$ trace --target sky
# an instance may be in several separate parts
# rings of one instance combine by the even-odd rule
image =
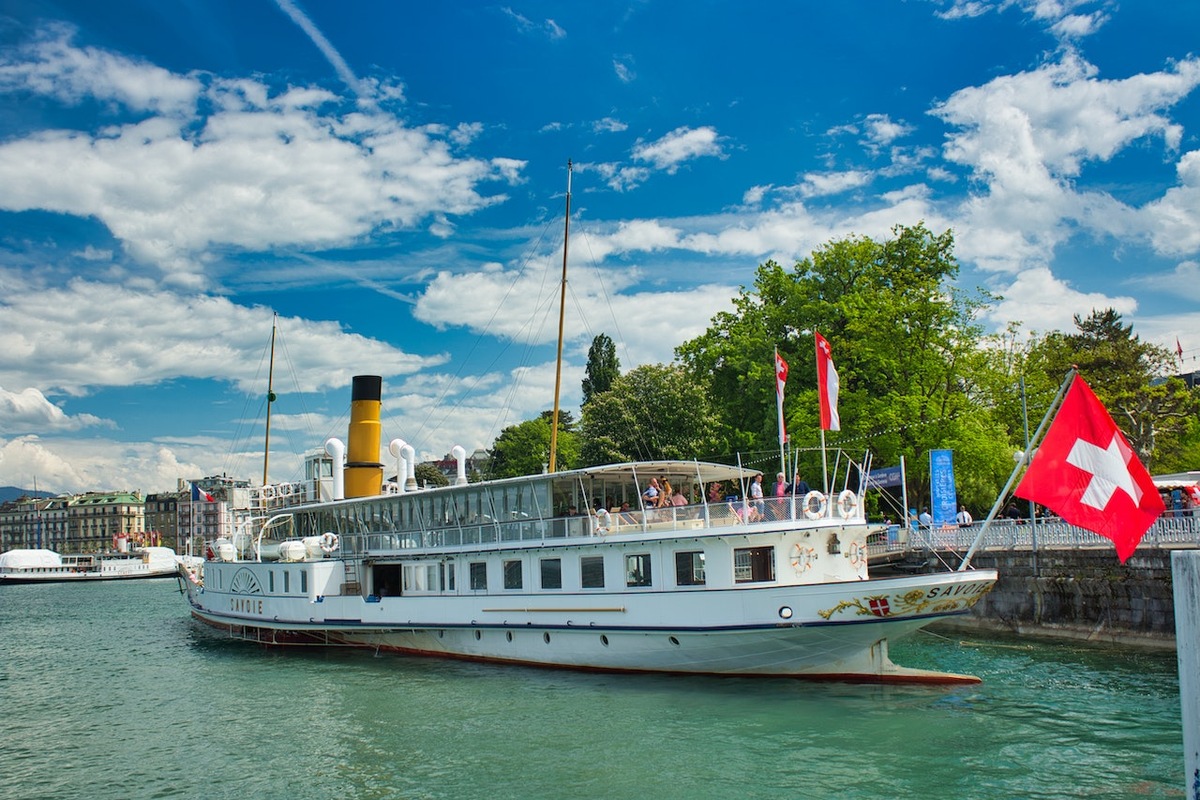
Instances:
[[[178,480],[221,474],[262,481],[268,377],[272,384],[269,480],[299,480],[303,454],[346,432],[353,374],[383,376],[383,439],[404,438],[423,459],[488,446],[503,429],[552,407],[569,160],[571,209],[561,407],[577,414],[588,347],[600,332],[615,340],[622,369],[672,361],[675,346],[702,333],[768,258],[790,266],[830,241],[856,235],[885,239],[896,224],[953,230],[962,286],[1002,297],[981,320],[987,330],[1073,331],[1073,316],[1113,307],[1141,338],[1182,352],[1181,367],[1200,364],[1200,3],[938,0],[816,2],[616,0],[592,3],[369,0],[0,0],[0,484],[55,491],[174,490]]]

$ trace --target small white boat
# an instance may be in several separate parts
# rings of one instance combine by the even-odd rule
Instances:
[[[69,582],[107,580],[119,580],[167,577],[178,573],[179,566],[188,559],[176,555],[173,549],[163,547],[146,547],[130,552],[61,555],[48,549],[15,549],[0,554],[0,584]]]
[[[707,501],[705,491],[712,483],[744,487],[754,473],[738,467],[687,461],[629,463],[468,484],[459,447],[458,480],[447,488],[417,489],[412,448],[397,440],[389,449],[405,463],[391,492],[383,493],[379,438],[380,377],[355,377],[348,452],[333,438],[325,445],[334,462],[333,500],[274,509],[210,546],[213,556],[199,568],[180,568],[185,594],[193,617],[234,637],[274,645],[334,645],[493,662],[607,671],[794,677],[846,681],[952,683],[978,681],[971,676],[904,668],[889,660],[888,642],[940,619],[965,614],[998,580],[994,569],[878,578],[868,575],[867,522],[862,510],[865,484],[795,497]],[[689,505],[644,508],[641,491],[652,477],[691,489]],[[571,505],[583,513],[563,516]]]

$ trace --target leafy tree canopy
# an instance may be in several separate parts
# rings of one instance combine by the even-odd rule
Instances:
[[[489,477],[498,478],[537,474],[543,472],[549,460],[550,436],[553,412],[545,411],[538,417],[505,428],[494,442],[491,461],[487,472]],[[580,442],[573,429],[574,423],[571,413],[559,410],[559,430],[556,443],[556,469],[570,469],[578,465]]]
[[[588,354],[585,376],[582,385],[583,397],[581,405],[586,405],[595,395],[608,391],[620,372],[615,345],[610,337],[605,334],[599,334],[594,338]]]

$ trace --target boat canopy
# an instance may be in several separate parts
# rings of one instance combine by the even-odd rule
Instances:
[[[59,554],[53,551],[45,549],[14,549],[0,554],[0,569],[22,569],[56,567],[62,566],[62,560]]]

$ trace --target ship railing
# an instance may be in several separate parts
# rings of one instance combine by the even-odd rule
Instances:
[[[724,499],[715,503],[699,503],[642,510],[591,512],[579,515],[544,518],[522,516],[508,520],[483,518],[448,522],[419,529],[395,530],[371,530],[368,524],[348,535],[356,541],[345,541],[342,546],[347,551],[381,554],[417,549],[434,549],[448,547],[486,546],[500,543],[535,542],[636,533],[684,532],[749,524],[780,522],[813,523],[814,515],[804,513],[803,497],[771,497],[760,500]],[[839,519],[835,496],[826,498],[823,517]]]

